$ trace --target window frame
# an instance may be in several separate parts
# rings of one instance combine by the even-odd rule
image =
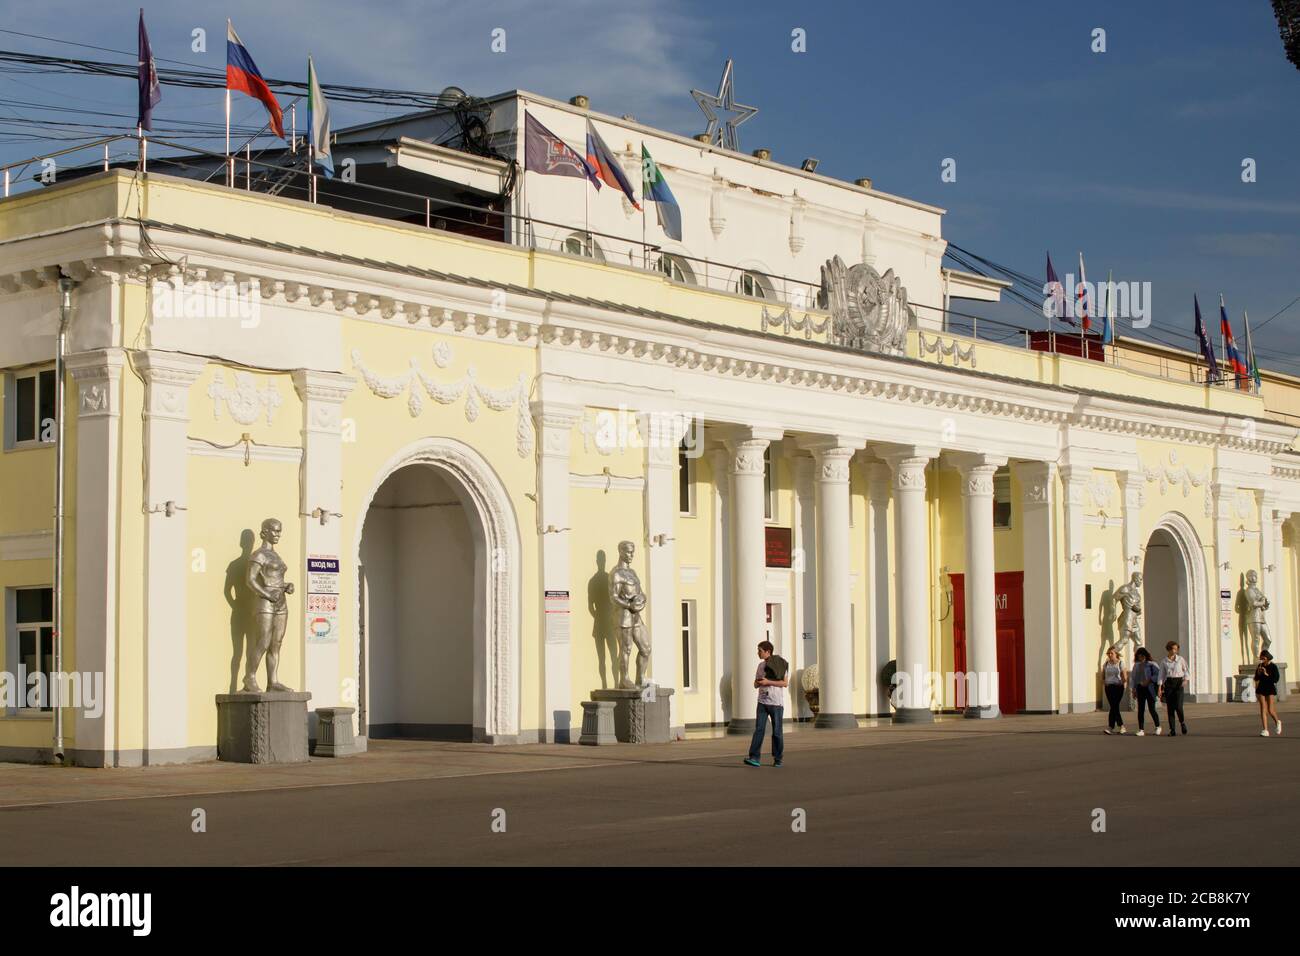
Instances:
[[[56,370],[53,362],[6,371],[4,382],[4,450],[19,450],[54,446],[58,411],[56,400],[58,390],[55,375]],[[19,438],[20,421],[18,416],[19,406],[18,393],[23,381],[33,382],[32,413],[34,417],[34,438]],[[42,397],[45,393],[43,382],[47,382],[50,392],[48,399],[49,416],[42,416],[43,404]],[[51,436],[47,441],[41,438],[42,426],[47,420],[51,423]]]
[[[679,604],[679,635],[681,640],[683,693],[694,693],[698,692],[698,645],[697,641],[698,629],[697,604],[694,599],[680,599]]]
[[[992,519],[994,531],[1012,530],[1013,526],[1013,516],[1014,512],[1010,470],[1008,466],[1002,466],[994,472],[993,479]],[[1005,505],[1005,523],[999,523],[999,505]],[[1006,492],[1005,502],[999,499],[999,486],[1004,487]]]
[[[16,688],[16,706],[3,709],[6,716],[47,717],[52,715],[54,708],[48,703],[52,686],[54,661],[53,585],[31,585],[5,588],[5,667],[16,681],[24,661],[22,650],[22,638],[26,633],[34,636],[36,664],[47,675],[44,706],[27,707],[27,694],[26,671],[22,672],[23,679]],[[18,595],[22,592],[47,592],[51,612],[42,620],[18,621]],[[48,670],[40,667],[43,659],[48,663]]]
[[[697,517],[696,471],[694,463],[697,459],[689,454],[684,438],[678,449],[678,515],[684,517]],[[687,508],[683,511],[683,491],[685,495]]]

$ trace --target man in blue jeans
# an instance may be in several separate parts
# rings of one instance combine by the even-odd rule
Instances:
[[[759,692],[756,714],[756,726],[748,756],[744,762],[749,766],[760,767],[760,756],[768,718],[772,720],[772,753],[775,767],[782,767],[783,747],[783,730],[782,726],[784,698],[784,689],[788,684],[788,679],[772,680],[765,677],[766,661],[773,655],[774,647],[769,641],[763,641],[757,645],[760,660],[754,683]]]

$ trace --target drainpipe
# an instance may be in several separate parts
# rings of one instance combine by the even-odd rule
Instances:
[[[57,339],[55,384],[56,434],[55,440],[56,470],[54,548],[53,619],[54,636],[52,689],[54,712],[54,732],[51,762],[58,764],[64,763],[63,702],[57,698],[57,689],[62,686],[61,676],[63,672],[63,592],[64,570],[65,430],[65,396],[64,392],[66,336],[73,309],[70,295],[78,283],[61,273],[58,283],[60,295],[60,319]]]

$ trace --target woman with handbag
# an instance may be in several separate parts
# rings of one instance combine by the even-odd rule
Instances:
[[[1106,660],[1102,668],[1102,674],[1104,690],[1109,705],[1108,726],[1103,732],[1108,735],[1113,733],[1126,734],[1126,729],[1119,709],[1128,675],[1122,664],[1118,650],[1113,646],[1106,651]]]
[[[1269,737],[1268,717],[1272,717],[1275,723],[1275,735],[1282,736],[1282,726],[1276,710],[1275,704],[1280,673],[1269,650],[1261,650],[1257,667],[1253,677],[1259,706],[1262,730],[1260,736]]]

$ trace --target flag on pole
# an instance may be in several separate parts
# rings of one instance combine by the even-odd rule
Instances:
[[[640,211],[641,207],[634,196],[632,187],[613,153],[605,143],[588,118],[586,126],[586,161],[597,177],[595,183],[598,189],[601,181],[622,190],[635,209]]]
[[[1236,345],[1227,314],[1222,294],[1221,296],[1221,329],[1225,350],[1225,358],[1232,371],[1235,381],[1235,386],[1239,389],[1249,389],[1249,376],[1244,357]]]
[[[1089,308],[1086,283],[1086,276],[1082,251],[1079,255],[1080,272],[1079,281],[1076,288],[1076,294],[1077,304],[1076,313],[1079,317],[1082,329],[1085,334],[1090,330],[1091,324],[1089,314]]]
[[[1113,269],[1108,274],[1108,278],[1106,286],[1106,303],[1103,318],[1103,345],[1113,344],[1115,324],[1115,310],[1113,276]]]
[[[1263,387],[1259,367],[1253,348],[1249,324],[1248,313],[1243,312],[1244,320],[1247,363],[1250,377],[1257,392]]]
[[[234,30],[232,23],[228,19],[227,62],[227,89],[242,92],[262,102],[268,110],[271,128],[275,135],[284,138],[281,107],[251,57]]]
[[[1049,295],[1050,310],[1045,307],[1050,328],[1051,319],[1055,318],[1073,324],[1072,320],[1065,313],[1065,293],[1064,288],[1054,268],[1048,251],[1047,258],[1047,282],[1044,288],[1044,294]]]
[[[589,179],[599,187],[596,175],[585,159],[530,114],[525,114],[525,170],[537,172],[544,175],[556,175]]]
[[[328,105],[320,88],[312,59],[309,54],[308,63],[308,124],[309,144],[312,148],[313,162],[321,167],[327,178],[333,178],[334,172],[331,149],[331,126]]]
[[[152,110],[160,101],[162,96],[155,63],[141,7],[138,28],[138,127],[146,131],[152,131]]]
[[[682,241],[682,225],[680,208],[661,171],[643,143],[642,147],[643,195],[644,200],[655,202],[658,222],[666,235],[677,241]]]
[[[1218,364],[1212,347],[1207,337],[1205,328],[1200,311],[1198,298],[1194,293],[1195,325],[1195,332],[1201,352],[1206,361],[1208,370],[1207,382],[1217,382],[1219,378]]]

